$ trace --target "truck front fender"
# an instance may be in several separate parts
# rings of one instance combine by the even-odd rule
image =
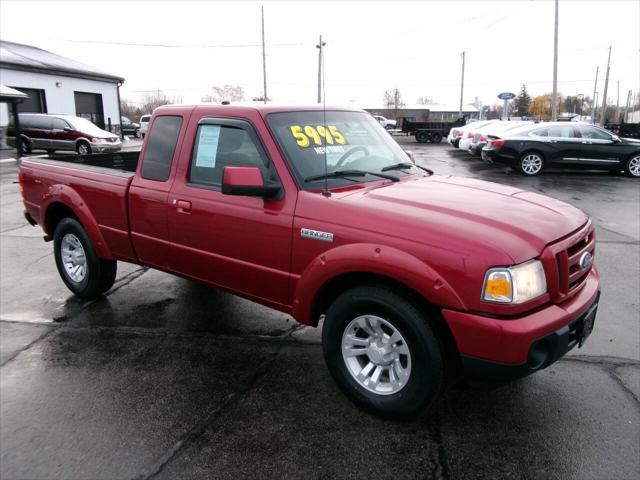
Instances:
[[[42,225],[48,235],[53,236],[54,232],[50,225],[47,224],[47,215],[56,204],[61,204],[69,208],[81,223],[87,234],[98,257],[104,259],[115,260],[105,241],[95,217],[82,197],[70,186],[61,184],[57,184],[50,187],[44,197],[41,207],[41,212],[40,225]]]
[[[319,319],[315,318],[315,304],[322,289],[328,282],[342,275],[352,273],[366,273],[389,278],[401,283],[418,293],[431,304],[461,310],[465,309],[463,302],[442,276],[419,258],[395,248],[380,245],[359,243],[340,246],[325,252],[311,261],[302,274],[295,288],[293,299],[293,317],[299,322],[310,325],[315,325]]]

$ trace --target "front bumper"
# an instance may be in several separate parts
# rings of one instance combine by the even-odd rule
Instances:
[[[474,314],[447,310],[443,310],[443,315],[448,324],[455,339],[465,373],[471,377],[499,380],[522,377],[551,365],[576,346],[580,346],[592,328],[599,299],[599,277],[596,269],[592,268],[581,290],[570,299],[558,305],[551,305],[528,315],[513,319],[501,319]]]
[[[116,142],[100,143],[95,143],[93,142],[90,144],[92,152],[96,153],[119,152],[122,148],[122,144],[121,140]]]

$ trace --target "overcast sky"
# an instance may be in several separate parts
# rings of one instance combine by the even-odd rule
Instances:
[[[406,103],[414,103],[421,94],[432,97],[437,104],[459,104],[461,51],[466,51],[464,103],[471,103],[477,95],[485,104],[498,102],[496,95],[504,90],[517,93],[524,82],[533,95],[552,91],[554,2],[541,0],[504,1],[346,2],[241,2],[131,1],[37,2],[2,0],[0,7],[0,37],[5,40],[35,45],[126,78],[121,97],[136,101],[147,91],[159,89],[188,103],[199,101],[212,85],[241,84],[248,98],[262,94],[262,63],[260,43],[260,4],[265,6],[268,94],[276,102],[315,103],[317,79],[317,39],[321,33],[326,42],[326,102],[370,107],[382,104],[383,90],[398,87]],[[580,94],[592,95],[596,66],[600,66],[598,89],[602,96],[608,45],[613,46],[609,96],[615,104],[618,80],[620,84],[620,104],[626,103],[627,90],[640,91],[640,1],[560,1],[559,66],[559,90],[563,95]]]

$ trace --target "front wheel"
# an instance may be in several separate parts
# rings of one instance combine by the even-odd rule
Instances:
[[[444,381],[444,364],[439,344],[423,313],[399,294],[378,286],[363,286],[346,291],[335,300],[326,313],[323,329],[322,338],[325,361],[332,376],[344,393],[355,403],[372,412],[389,417],[406,417],[414,415],[431,405],[439,397]]]
[[[78,297],[89,299],[94,298],[109,290],[114,283],[118,266],[115,261],[99,259],[96,254],[89,238],[81,224],[75,218],[64,218],[57,226],[54,233],[54,253],[57,269],[65,285]]]
[[[627,175],[636,178],[640,178],[640,154],[636,154],[629,158],[626,163],[625,168]]]
[[[544,160],[541,154],[533,152],[529,152],[522,155],[518,163],[518,169],[523,175],[528,176],[534,176],[540,174],[544,166]]]
[[[91,154],[91,148],[88,142],[84,141],[79,141],[76,147],[77,154],[82,155],[82,156]]]

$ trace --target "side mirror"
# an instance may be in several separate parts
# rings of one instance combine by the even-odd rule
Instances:
[[[413,152],[412,151],[404,150],[405,153],[414,164],[415,162],[415,157]]]
[[[276,197],[282,191],[282,185],[277,182],[264,182],[260,169],[256,167],[240,167],[228,166],[223,169],[222,188],[222,193],[228,195],[253,196],[268,198]]]
[[[73,130],[73,129],[69,127],[65,127],[64,126],[63,131],[68,132],[74,131]]]
[[[612,135],[612,142],[615,143],[620,143],[621,141],[620,137],[616,136],[617,135]]]

